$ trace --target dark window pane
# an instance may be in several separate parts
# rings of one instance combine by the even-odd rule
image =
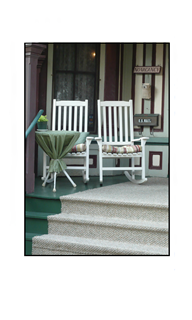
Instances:
[[[58,70],[73,71],[75,67],[75,44],[57,44],[55,48],[55,57],[54,62],[55,60],[55,69]]]
[[[88,104],[89,114],[91,114],[93,113],[94,103],[94,95],[95,81],[95,77],[94,75],[78,74],[77,73],[75,80],[75,100],[83,100],[88,99]]]
[[[60,100],[73,100],[73,74],[63,73],[58,73],[56,74],[55,85],[55,95],[56,93],[55,99]]]
[[[94,44],[77,44],[77,62],[76,60],[77,66],[77,71],[86,71],[95,72],[95,68],[96,62],[95,63],[96,57],[96,45]]]
[[[96,85],[97,77],[96,66],[99,55],[97,57],[98,48],[98,44],[88,43],[89,44],[81,43],[60,43],[55,44],[54,57],[54,98],[58,100],[83,100],[88,99],[88,103],[89,107],[88,109],[89,119],[89,131],[95,131],[95,123],[96,89],[97,91]]]

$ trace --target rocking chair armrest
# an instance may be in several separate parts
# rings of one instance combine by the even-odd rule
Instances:
[[[91,141],[95,138],[93,137],[86,137],[86,141],[89,140],[87,141]]]
[[[93,139],[93,137],[86,137],[86,142],[85,142],[87,146],[88,147],[91,143]]]
[[[102,138],[100,137],[95,137],[95,141],[96,140],[99,147],[101,148],[102,144]]]
[[[148,137],[142,137],[138,139],[134,139],[130,141],[132,142],[137,141],[141,141],[141,146],[144,147],[146,143],[146,141],[150,138]]]
[[[148,140],[150,138],[148,137],[143,137],[136,139],[132,139],[131,142],[144,140]]]
[[[99,142],[102,142],[102,137],[95,137],[95,140]]]

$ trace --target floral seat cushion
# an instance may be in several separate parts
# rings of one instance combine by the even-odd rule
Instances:
[[[81,152],[85,152],[86,150],[86,144],[78,144],[74,146],[70,152],[73,153]]]
[[[70,153],[85,152],[86,150],[86,146],[85,141],[86,143],[86,138],[89,134],[89,132],[81,132],[80,135],[79,139],[76,141],[76,145],[74,146],[73,147],[71,151],[70,152]]]
[[[133,153],[142,152],[142,146],[140,145],[132,145],[119,147],[108,145],[103,145],[102,148],[102,152],[109,153],[119,153],[124,154]]]

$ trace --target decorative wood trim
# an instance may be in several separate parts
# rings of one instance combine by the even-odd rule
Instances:
[[[93,159],[93,164],[88,166],[90,167],[88,168],[97,168],[97,155],[89,155],[89,159]],[[70,167],[77,166],[76,164],[70,164]],[[78,164],[79,167],[83,167],[85,165]],[[77,159],[79,159],[78,156]],[[75,159],[74,157],[73,159]]]
[[[106,55],[105,70],[105,77],[104,96],[104,100],[114,101],[118,100],[118,96],[122,100],[122,87],[123,71],[124,45],[119,43],[107,43],[106,46],[106,52],[105,57]],[[106,112],[107,120],[107,135],[109,135],[108,113],[108,109]],[[114,136],[114,126],[112,122],[112,133]],[[102,128],[102,136],[103,134],[103,126]],[[121,51],[120,48],[120,44],[121,46]]]
[[[136,63],[137,44],[135,43],[134,42],[133,49],[133,57],[132,70],[132,92],[133,108],[133,116],[135,113],[135,89],[136,75],[133,71],[134,71],[134,67]],[[143,128],[134,128],[134,132],[139,132],[143,131]]]
[[[33,43],[26,43],[24,48],[25,50],[25,61],[24,65],[25,85],[25,128],[28,128],[31,122],[34,118],[36,114],[37,92],[37,81],[38,69],[37,71],[38,59],[45,48],[46,50],[46,45],[37,44]],[[35,175],[35,127],[31,132],[26,141],[25,156],[25,170],[26,174],[25,176],[26,180],[25,181],[26,193],[31,193],[34,191]]]
[[[145,66],[146,51],[146,43],[144,43],[143,52],[143,66]],[[144,99],[142,99],[142,114],[144,114]],[[145,74],[143,74],[142,81],[142,83],[145,83]],[[143,132],[143,128],[141,128],[142,130]]]
[[[162,170],[162,162],[163,152],[157,152],[149,151],[149,169],[156,170]],[[153,166],[153,155],[159,155],[160,157],[160,165],[158,166]]]
[[[120,158],[116,159],[117,161],[116,167],[120,167],[120,159],[125,159],[123,158]],[[141,167],[141,157],[140,159],[139,157],[140,161],[139,165],[135,165],[135,167]],[[129,159],[129,165],[131,168],[131,159]]]
[[[30,56],[36,58],[37,60],[42,53],[45,48],[46,50],[46,45],[42,44],[34,43],[26,43],[25,46],[25,55],[26,57]]]
[[[105,74],[105,81],[104,96],[104,100],[110,100],[114,101],[118,99],[118,88],[119,68],[119,44],[113,43],[107,43],[106,46],[106,55]]]
[[[88,166],[90,167],[88,168],[97,168],[97,155],[89,155],[89,158],[93,159],[93,164]]]
[[[121,70],[120,85],[120,100],[122,100],[122,91],[123,77],[123,69],[124,55],[124,44],[121,44],[121,67],[120,65]]]
[[[166,44],[164,44],[163,51],[163,62],[162,79],[162,98],[161,115],[161,127],[160,129],[156,129],[154,128],[153,132],[163,132],[164,126],[164,104],[165,88],[165,68],[166,52]]]
[[[135,75],[132,71],[132,83],[131,94],[131,98],[133,101],[133,115],[134,113],[134,104],[135,88]],[[133,46],[133,53],[132,62],[132,66],[134,66],[136,61],[136,43],[134,43]]]
[[[155,74],[152,74],[151,83],[151,112],[149,113],[154,113],[154,107],[155,91]],[[155,65],[156,59],[156,43],[153,43],[152,50],[152,65]]]
[[[141,167],[141,157],[139,158],[140,162],[139,160],[139,165],[135,165],[135,167]]]
[[[120,167],[120,158],[115,159],[117,160],[117,162],[116,167]]]

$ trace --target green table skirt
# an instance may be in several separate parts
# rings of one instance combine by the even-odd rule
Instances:
[[[49,172],[56,172],[58,173],[66,169],[66,165],[64,160],[63,159],[68,152],[70,152],[75,143],[78,139],[80,135],[80,133],[75,131],[71,132],[65,131],[51,131],[47,130],[49,131],[36,131],[35,134],[35,139],[38,144],[42,149],[51,159],[49,166]]]

